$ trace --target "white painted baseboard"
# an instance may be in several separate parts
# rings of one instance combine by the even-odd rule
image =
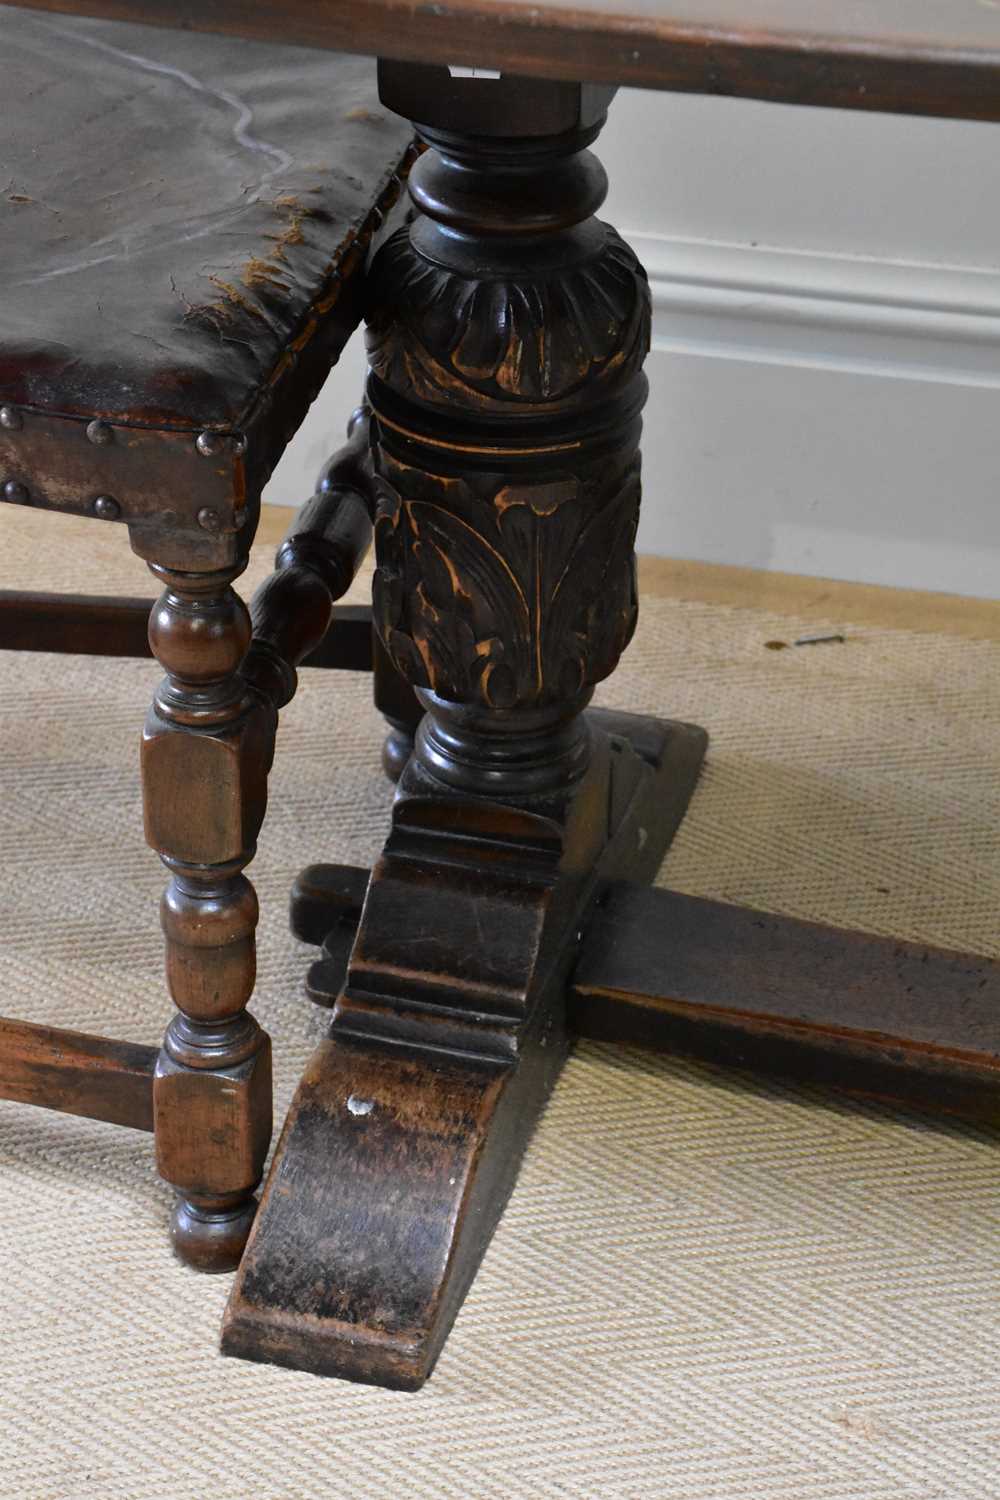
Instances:
[[[997,594],[1000,559],[1000,272],[637,235],[630,237],[650,273],[654,309],[650,400],[644,434],[645,495],[639,546],[650,553],[985,596]]]
[[[936,382],[1000,386],[1000,272],[746,245],[635,234],[628,236],[649,274],[654,310],[654,348],[663,351]]]

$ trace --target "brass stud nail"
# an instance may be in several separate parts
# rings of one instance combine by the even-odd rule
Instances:
[[[234,454],[238,456],[242,456],[246,453],[248,445],[247,439],[245,435],[235,435],[232,441],[232,446]]]
[[[29,500],[29,492],[23,484],[14,480],[7,480],[3,486],[3,497],[6,502],[14,504],[27,504]]]
[[[220,435],[210,431],[203,431],[196,440],[196,448],[201,455],[207,457],[214,457],[219,453],[221,445]]]
[[[221,529],[221,519],[217,511],[209,507],[204,507],[197,513],[197,522],[202,529],[214,533]]]
[[[96,516],[104,520],[113,521],[119,519],[121,512],[120,504],[110,495],[100,495],[93,502],[93,511]]]
[[[109,424],[103,421],[95,419],[88,424],[86,430],[86,437],[93,444],[97,446],[106,446],[113,441],[113,431]]]
[[[20,430],[23,425],[23,421],[19,412],[14,408],[8,405],[2,405],[0,409],[0,427],[13,431]]]

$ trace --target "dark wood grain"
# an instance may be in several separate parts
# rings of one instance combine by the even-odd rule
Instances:
[[[430,63],[477,65],[557,79],[575,79],[804,104],[987,120],[1000,120],[1000,12],[978,0],[863,0],[851,5],[825,0],[619,0],[453,0],[433,5],[414,0],[205,0],[196,6],[185,0],[33,0],[34,8],[65,13],[101,15]]]
[[[570,992],[570,1023],[579,1035],[639,1044],[737,1067],[809,1081],[884,1100],[980,1120],[1000,1122],[1000,964],[985,957],[820,925],[668,891],[623,887],[612,892],[591,924]]]
[[[153,1076],[158,1053],[157,1047],[122,1042],[78,1032],[0,1018],[0,1098],[30,1104],[145,1131],[153,1130],[152,1103]]]

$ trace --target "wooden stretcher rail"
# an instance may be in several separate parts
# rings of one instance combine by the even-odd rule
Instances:
[[[152,599],[128,597],[110,597],[0,590],[0,649],[103,656],[121,658],[151,658],[147,633]],[[341,606],[336,609],[329,631],[301,666],[366,671],[372,670],[372,627],[370,606]]]
[[[613,885],[593,914],[566,997],[571,1028],[577,1036],[635,1044],[715,1063],[833,1087],[846,1092],[991,1123],[1000,1123],[1000,962],[987,957],[831,927],[697,897],[625,883]],[[294,930],[304,941],[340,944],[344,969],[365,894],[368,871],[348,866],[315,866],[300,875],[293,894]],[[317,1003],[329,1003],[311,989]]]
[[[638,1044],[727,1065],[834,1087],[851,1093],[981,1121],[1000,1123],[1000,963],[984,957],[834,928],[663,890],[623,886],[615,887],[589,927],[569,998],[572,1028],[583,1036]]]
[[[152,1089],[158,1047],[121,1042],[101,1037],[14,1020],[0,1019],[0,1098],[147,1131],[153,1130]]]

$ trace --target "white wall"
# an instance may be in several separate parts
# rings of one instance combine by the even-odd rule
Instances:
[[[654,303],[654,333],[644,445],[646,481],[640,545],[646,552],[995,597],[1000,558],[1000,127],[821,111],[630,91],[618,96],[598,148],[613,184],[605,213],[634,243],[649,271]],[[288,504],[304,497],[361,386],[364,355],[355,341],[273,479],[266,498]]]

